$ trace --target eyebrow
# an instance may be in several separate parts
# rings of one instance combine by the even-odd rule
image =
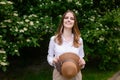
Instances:
[[[64,18],[68,18],[68,16],[64,16]],[[73,17],[69,17],[75,19],[74,15]]]

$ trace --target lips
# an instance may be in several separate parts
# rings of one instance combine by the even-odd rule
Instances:
[[[71,25],[73,23],[67,22],[64,24]]]

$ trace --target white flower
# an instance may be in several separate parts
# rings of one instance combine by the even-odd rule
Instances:
[[[78,11],[76,9],[75,13],[78,14]]]
[[[28,15],[24,15],[23,18],[25,19],[27,16]]]
[[[18,16],[18,14],[16,13],[12,14],[15,16]]]
[[[28,42],[30,42],[30,39],[25,40]]]
[[[102,28],[101,30],[104,31],[106,30]]]
[[[18,28],[16,26],[15,31],[18,32]]]
[[[28,16],[29,18],[33,17],[37,17],[37,15],[33,14],[32,14]]]
[[[45,18],[48,18],[48,15],[46,15]]]
[[[118,47],[119,52],[120,51],[120,47]]]
[[[24,22],[22,21],[19,22],[17,21],[18,24],[24,24]]]
[[[62,17],[62,15],[59,15],[59,17]]]
[[[93,1],[89,2],[92,4],[93,4]]]
[[[99,28],[96,28],[96,30],[99,30]]]
[[[89,34],[90,32],[88,29],[87,33]]]
[[[55,2],[51,1],[51,5],[52,4]]]
[[[36,21],[36,23],[39,23],[39,21]]]
[[[7,4],[4,2],[0,2],[0,4]]]
[[[6,60],[6,57],[3,57],[4,60]]]
[[[31,26],[34,25],[33,21],[30,21],[30,24]]]
[[[34,9],[31,7],[30,10],[31,11]]]
[[[3,50],[0,50],[0,54],[1,53],[5,54],[7,52]]]
[[[32,15],[33,17],[37,17],[37,15],[33,14]]]
[[[41,4],[44,5],[44,3]]]
[[[8,27],[5,25],[0,26],[3,28]]]
[[[15,51],[14,49],[14,52],[18,52],[17,48]]]
[[[49,28],[47,25],[46,28]]]
[[[21,29],[19,32],[21,32],[21,33],[25,31]]]
[[[13,4],[13,2],[9,1],[6,2],[9,4]]]
[[[98,17],[101,17],[101,15],[98,15]],[[96,12],[97,12],[97,11],[96,10]]]
[[[104,41],[104,37],[100,37],[99,39],[100,41]]]
[[[3,62],[0,63],[3,67],[4,66],[9,65],[7,63]]]
[[[98,24],[102,27],[104,25],[100,24]]]
[[[42,19],[43,19],[43,17],[39,18]]]
[[[8,20],[4,20],[4,22],[12,23],[10,22],[12,22],[9,18]]]
[[[109,29],[109,27],[105,25],[105,27],[108,31]]]
[[[2,35],[0,35],[0,38],[2,38]]]
[[[101,40],[97,40],[98,44],[100,41]]]
[[[77,5],[81,5],[79,1],[76,2]]]
[[[67,0],[68,2],[72,2],[72,0]]]
[[[91,18],[88,18],[92,21],[96,20],[95,19],[95,16],[91,16]]]
[[[24,27],[23,30],[26,31],[27,31],[27,28]]]
[[[29,19],[25,19],[25,22],[29,22],[30,20]]]

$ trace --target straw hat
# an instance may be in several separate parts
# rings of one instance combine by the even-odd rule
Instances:
[[[69,79],[74,77],[75,76],[76,76],[80,69],[79,63],[79,59],[80,59],[78,55],[74,53],[70,52],[66,52],[68,53],[65,53],[61,55],[60,55],[59,59],[62,64],[61,67],[61,73],[64,77],[69,78]]]

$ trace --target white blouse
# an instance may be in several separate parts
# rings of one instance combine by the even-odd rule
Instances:
[[[52,36],[50,39],[48,50],[47,60],[50,65],[53,66],[53,63],[52,65],[54,57],[57,57],[66,52],[72,52],[76,53],[79,57],[83,58],[84,56],[83,43],[83,41],[81,37],[80,37],[79,41],[81,45],[77,48],[73,46],[73,38],[71,41],[67,42],[63,36],[62,37],[63,43],[60,45],[57,44],[57,42],[56,44],[54,40],[55,36]],[[72,35],[72,37],[73,37],[73,36]]]

